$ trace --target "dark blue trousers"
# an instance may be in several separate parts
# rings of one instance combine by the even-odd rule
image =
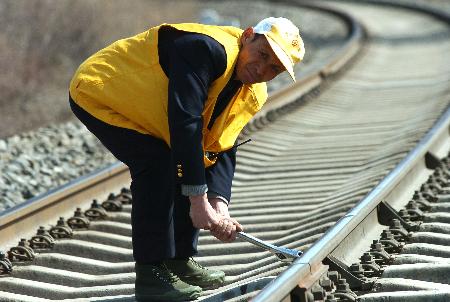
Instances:
[[[199,230],[193,227],[189,214],[190,204],[188,197],[181,195],[180,185],[175,183],[175,177],[171,171],[172,162],[170,149],[165,142],[149,135],[145,135],[136,131],[107,124],[95,118],[79,106],[69,96],[69,101],[72,111],[77,117],[102,143],[115,157],[129,167],[131,176],[132,210],[131,214],[133,253],[135,261],[141,264],[178,257],[187,257],[196,255]]]

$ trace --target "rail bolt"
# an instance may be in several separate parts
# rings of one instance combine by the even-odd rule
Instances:
[[[450,179],[450,174],[444,167],[440,166],[441,167],[438,167],[434,170],[433,175],[434,175],[438,178],[443,179],[446,183],[445,179],[446,180]]]
[[[4,252],[0,251],[0,276],[3,275],[9,274],[11,273],[13,269],[11,261],[7,258],[7,256]]]
[[[37,231],[37,234],[30,239],[30,247],[34,249],[48,249],[53,247],[55,241],[48,231],[46,231],[44,227],[42,226],[41,225]]]
[[[91,208],[85,211],[84,215],[89,219],[92,220],[97,220],[104,219],[107,215],[107,213],[105,209],[100,205],[96,199],[94,199],[91,205]]]
[[[332,281],[327,277],[322,277],[319,282],[320,286],[326,290],[327,292],[331,292],[332,291],[334,286]]]
[[[360,278],[364,278],[364,270],[362,265],[358,263],[353,263],[349,268],[350,272],[356,277],[362,279]],[[335,284],[339,284],[338,283],[341,279],[339,279],[338,282],[335,282]]]
[[[410,222],[411,221],[411,217],[406,209],[400,209],[398,213],[400,217],[404,219],[406,222]]]
[[[58,221],[57,220],[57,225],[51,228],[49,232],[52,237],[56,239],[61,238],[69,238],[73,236],[73,232],[72,230],[65,221],[63,217],[60,217]]]
[[[93,200],[91,204],[91,208],[101,208],[101,205],[99,204],[97,199],[93,199]]]
[[[435,172],[428,177],[427,183],[435,185],[439,185],[441,187],[446,187],[446,180],[445,182],[444,177],[442,177],[438,174],[434,173],[437,171],[435,169]]]
[[[116,198],[116,196],[112,193],[110,193],[107,199],[107,200],[102,203],[102,207],[108,211],[115,211],[115,212],[123,210],[122,209],[122,202]]]
[[[370,247],[370,251],[371,255],[375,257],[375,262],[379,264],[389,264],[392,260],[393,258],[386,251],[383,247],[383,245],[377,240],[373,240],[373,242]]]
[[[347,282],[346,283],[346,279],[341,278],[338,282],[337,289],[336,291],[339,292],[346,292],[350,291],[350,288]]]
[[[338,282],[337,288],[334,294],[338,299],[339,297],[339,301],[356,301],[357,296],[356,295],[356,294],[352,292],[347,282],[346,283],[346,279],[341,278]]]
[[[401,244],[397,241],[389,230],[383,230],[380,241],[384,246],[386,251],[389,252],[396,252],[400,251],[401,247]]]
[[[122,188],[120,193],[117,197],[116,195],[116,200],[118,200],[123,204],[131,204],[132,200],[131,190],[126,188]]]
[[[339,278],[340,280],[340,275],[338,271],[329,271],[327,274],[329,279],[336,285],[337,285]]]
[[[313,286],[312,291],[311,289],[314,299],[314,301],[323,301],[326,295],[326,293],[324,289],[318,285],[314,285],[316,286]]]
[[[390,223],[389,230],[393,235],[396,240],[405,241],[408,239],[409,235],[408,231],[404,228],[398,219],[392,219]]]
[[[82,213],[81,208],[77,208],[75,212],[73,217],[72,217],[67,220],[67,224],[73,229],[84,229],[89,227],[90,222],[84,214]]]
[[[366,252],[360,257],[362,267],[364,268],[364,275],[368,277],[373,277],[382,275],[381,274],[381,269],[379,265],[375,263],[374,259],[370,253]]]
[[[415,221],[419,220],[423,220],[424,214],[419,208],[418,203],[414,201],[410,201],[407,205],[406,208],[407,212],[410,217],[410,219]]]
[[[439,201],[439,198],[436,196],[427,192],[423,192],[421,193],[423,197],[424,198],[430,202],[431,202],[435,203]]]
[[[418,204],[421,210],[428,211],[432,208],[431,207],[430,201],[429,201],[422,196],[417,193],[418,194],[414,194],[413,198],[411,200]]]
[[[29,245],[26,239],[21,239],[17,246],[10,249],[8,253],[8,258],[12,261],[30,261],[34,259],[35,255],[33,250]]]

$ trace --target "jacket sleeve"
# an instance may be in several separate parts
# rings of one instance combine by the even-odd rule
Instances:
[[[231,194],[232,180],[234,175],[236,163],[236,148],[234,147],[229,150],[225,152],[220,153],[215,164],[207,169],[206,170],[206,176],[208,188],[208,194],[212,196],[210,193],[212,193],[217,196],[221,196],[226,198],[228,205],[231,199]]]
[[[177,182],[187,187],[194,188],[192,195],[198,195],[198,188],[206,187],[205,169],[203,160],[202,131],[203,125],[202,114],[208,94],[208,89],[212,82],[224,72],[226,67],[226,54],[222,46],[212,38],[199,34],[187,34],[176,39],[169,51],[169,66],[168,75],[169,79],[168,94],[168,119],[170,135],[170,140],[174,166],[173,167]],[[189,196],[189,193],[182,193]]]

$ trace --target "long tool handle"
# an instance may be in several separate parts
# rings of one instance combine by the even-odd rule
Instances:
[[[236,236],[244,240],[262,248],[274,254],[282,261],[290,262],[294,260],[302,255],[302,252],[297,250],[280,247],[278,247],[272,244],[263,241],[253,236],[243,232],[238,232]]]

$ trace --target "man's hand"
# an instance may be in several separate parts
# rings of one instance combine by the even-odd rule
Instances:
[[[190,210],[190,216],[193,224],[196,228],[208,230],[213,229],[221,229],[223,224],[223,217],[216,212],[212,207],[208,201],[206,193],[202,195],[194,196],[189,197],[191,203]]]
[[[228,205],[222,200],[218,198],[210,198],[209,202],[216,213],[223,217],[222,223],[218,227],[214,227],[210,229],[210,231],[214,237],[224,242],[233,242],[236,238],[236,233],[243,230],[242,226],[234,219],[230,217],[228,210]]]

